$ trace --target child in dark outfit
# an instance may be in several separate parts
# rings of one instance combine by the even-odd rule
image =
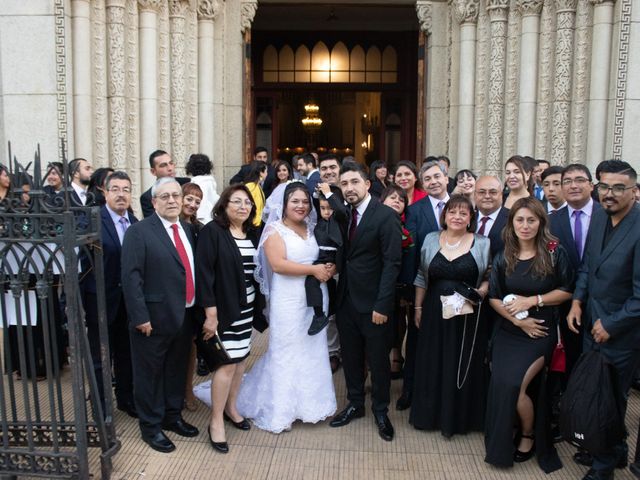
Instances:
[[[338,221],[335,217],[334,211],[328,199],[320,192],[319,197],[319,218],[314,230],[314,234],[319,248],[319,255],[313,265],[331,263],[337,265],[337,259],[340,255],[343,247],[343,234]],[[319,280],[310,274],[305,281],[305,288],[308,306],[313,307],[314,311],[314,316],[308,331],[308,335],[315,335],[327,326],[329,321],[328,316],[323,310],[323,297]],[[343,202],[340,190],[334,187],[330,191],[342,205]],[[334,280],[330,278],[328,284]],[[339,215],[344,212],[338,212]]]

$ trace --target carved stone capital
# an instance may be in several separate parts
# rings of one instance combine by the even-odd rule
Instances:
[[[138,0],[138,3],[141,11],[152,11],[157,12],[161,9],[163,2],[164,4],[163,0]]]
[[[543,7],[544,1],[542,0],[517,0],[517,3],[516,3],[518,11],[522,16],[527,16],[540,15]]]
[[[506,22],[508,14],[509,0],[488,0],[486,8],[491,22],[497,21],[501,21]]]
[[[607,3],[610,4],[614,4],[615,2],[615,0],[589,0],[591,4],[592,4],[595,6]]]
[[[189,7],[189,0],[169,0],[169,12],[171,17],[185,17],[187,10]]]
[[[105,4],[105,8],[109,9],[110,8],[125,8],[125,0],[106,0]]]
[[[220,10],[220,5],[218,0],[198,0],[197,8],[198,20],[215,20]]]
[[[432,33],[432,14],[433,10],[432,6],[432,2],[427,0],[417,0],[416,5],[416,11],[420,26],[420,29],[428,35]]]
[[[249,0],[247,1],[243,1],[241,5],[241,31],[244,33],[248,29],[250,29],[258,6],[257,0]]]
[[[455,16],[458,22],[462,24],[465,23],[476,23],[478,18],[479,8],[479,0],[455,0],[452,5]]]
[[[575,12],[577,8],[577,0],[555,0],[556,12],[558,14],[565,12]]]

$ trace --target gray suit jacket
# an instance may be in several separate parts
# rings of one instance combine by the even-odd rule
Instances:
[[[590,227],[590,231],[581,266],[578,271],[576,286],[573,298],[582,301],[583,316],[582,321],[585,328],[585,336],[589,333],[594,322],[600,319],[604,328],[612,337],[600,348],[607,349],[640,349],[640,206],[636,205],[617,226],[606,247],[602,248],[608,217],[603,209],[594,212]]]

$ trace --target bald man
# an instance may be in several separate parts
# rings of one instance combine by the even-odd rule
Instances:
[[[501,233],[506,223],[509,214],[509,210],[503,207],[502,182],[496,176],[481,176],[476,181],[474,196],[476,207],[478,211],[478,222],[477,233],[481,234],[489,238],[491,242],[491,256],[495,257],[496,253],[502,250],[504,246]]]

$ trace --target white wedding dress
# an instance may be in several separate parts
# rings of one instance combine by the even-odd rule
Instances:
[[[321,422],[336,411],[336,400],[328,354],[326,329],[313,337],[306,334],[313,316],[313,309],[306,305],[305,276],[289,276],[273,273],[270,281],[269,292],[269,343],[267,353],[258,360],[250,371],[244,376],[237,401],[238,412],[244,417],[251,419],[258,428],[275,433],[290,429],[293,422],[299,420],[309,423]],[[274,228],[284,241],[288,259],[296,263],[311,264],[318,256],[318,247],[315,238],[310,231],[306,240],[278,221],[267,226],[265,233],[274,233],[268,230]],[[327,291],[326,285],[322,284],[326,312]]]

